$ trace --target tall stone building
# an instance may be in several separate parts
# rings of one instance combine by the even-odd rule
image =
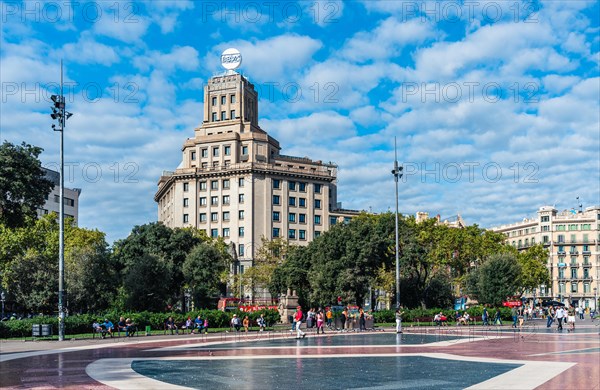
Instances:
[[[600,266],[600,206],[589,207],[584,210],[566,210],[559,212],[555,207],[545,206],[538,210],[537,217],[524,220],[513,224],[496,227],[490,230],[502,233],[506,236],[506,242],[519,250],[524,250],[538,243],[542,243],[549,251],[549,256],[547,265],[550,272],[552,282],[550,286],[542,286],[526,293],[525,297],[531,300],[548,299],[554,299],[576,306],[589,307],[596,310],[599,290]]]
[[[182,148],[182,163],[175,171],[162,173],[154,200],[158,203],[158,220],[170,227],[193,227],[204,230],[210,237],[222,237],[236,249],[237,263],[232,272],[242,272],[252,264],[263,237],[270,240],[279,237],[297,245],[306,245],[336,223],[357,214],[357,212],[338,208],[336,179],[337,165],[308,158],[282,155],[279,142],[259,127],[258,118],[258,96],[252,83],[240,74],[230,71],[210,79],[204,89],[204,119],[202,125],[194,130],[194,137],[186,139]]]

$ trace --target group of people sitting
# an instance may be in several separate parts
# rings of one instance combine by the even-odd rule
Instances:
[[[101,337],[104,339],[108,335],[113,338],[115,331],[119,332],[125,332],[125,337],[130,337],[134,336],[137,331],[137,327],[133,321],[129,318],[125,319],[125,318],[121,316],[118,322],[116,327],[109,319],[105,318],[103,322],[94,322],[92,325],[94,332],[101,333]]]
[[[246,315],[242,321],[235,313],[231,320],[230,324],[232,328],[237,332],[239,332],[243,325],[245,333],[249,331],[250,323],[250,319]],[[259,331],[261,332],[265,330],[267,324],[263,313],[256,321],[256,322],[259,327]]]
[[[172,316],[167,319],[165,323],[165,331],[170,330],[171,334],[176,333],[174,334],[179,334],[179,329],[181,329],[185,332],[186,329],[190,331],[190,333],[194,334],[196,333],[200,334],[204,332],[205,334],[208,333],[209,325],[208,319],[202,319],[200,314],[193,321],[189,315],[185,322],[179,326],[178,326]]]

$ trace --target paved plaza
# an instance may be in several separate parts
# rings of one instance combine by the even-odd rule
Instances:
[[[78,340],[61,342],[10,341],[1,343],[1,369],[0,384],[3,388],[152,389],[206,388],[211,389],[427,389],[600,389],[600,322],[581,321],[574,332],[547,329],[542,321],[533,320],[518,332],[509,327],[457,326],[406,328],[403,334],[397,334],[390,328],[380,331],[356,333],[331,332],[321,335],[309,332],[305,339],[297,339],[288,331],[243,334],[221,333],[206,336],[190,335]]]

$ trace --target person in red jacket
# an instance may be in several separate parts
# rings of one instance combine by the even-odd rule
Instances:
[[[297,333],[297,337],[295,338],[303,338],[307,335],[301,330],[301,325],[303,316],[303,312],[302,311],[301,306],[298,306],[295,314],[294,321],[296,325],[295,326]]]

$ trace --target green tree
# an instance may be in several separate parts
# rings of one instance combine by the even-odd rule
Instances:
[[[136,263],[144,259],[146,254],[157,258],[161,263],[160,268],[166,270],[161,284],[165,286],[164,295],[159,295],[158,291],[147,291],[147,294],[153,294],[155,300],[160,301],[160,306],[165,307],[180,302],[183,308],[185,301],[184,295],[185,283],[185,278],[182,270],[184,261],[193,248],[208,239],[206,235],[197,230],[188,228],[180,228],[172,229],[160,223],[150,223],[145,225],[135,226],[132,230],[131,234],[125,239],[116,242],[113,247],[113,252],[117,265],[117,269],[124,277],[136,269]],[[150,290],[151,285],[145,285],[146,289]]]
[[[38,157],[44,149],[24,143],[18,147],[6,141],[0,147],[0,222],[9,228],[23,227],[28,219],[35,219],[39,208],[44,204],[47,196],[55,185],[50,180],[46,179],[45,174],[41,167],[41,163]]]
[[[269,240],[262,236],[261,241],[261,245],[258,249],[255,257],[253,266],[246,269],[242,276],[242,283],[246,286],[251,286],[252,296],[254,296],[254,292],[256,288],[262,288],[267,289],[271,283],[275,269],[282,264],[284,260],[287,256],[291,249],[291,245],[286,241],[280,238]]]
[[[515,295],[518,291],[521,284],[521,267],[516,257],[513,253],[505,252],[490,256],[487,261],[477,268],[473,268],[468,278],[467,290],[470,296],[478,300],[480,304],[487,304],[499,307],[506,298]]]
[[[58,254],[59,250],[58,239],[59,228],[56,214],[52,213],[36,220],[29,220],[27,225],[12,229],[0,224],[0,259],[2,259],[2,285],[9,293],[11,298],[26,310],[34,312],[52,312],[56,309],[58,285]],[[74,226],[68,218],[65,224],[65,286],[70,310],[86,310],[107,308],[108,302],[106,298],[111,296],[106,292],[115,281],[111,277],[110,264],[105,263],[108,257],[107,248],[104,233],[85,229]]]
[[[165,311],[167,302],[165,298],[169,295],[169,285],[165,281],[171,280],[170,270],[166,263],[157,256],[149,253],[142,253],[138,259],[128,267],[123,279],[123,287],[126,293],[125,306],[126,310],[143,311],[145,310],[158,312]]]
[[[524,251],[518,253],[517,258],[521,267],[522,274],[520,280],[521,281],[520,285],[521,293],[527,290],[531,290],[543,284],[550,285],[550,274],[546,264],[547,264],[549,256],[549,252],[544,248],[542,244],[537,244]]]
[[[230,263],[230,258],[223,249],[212,243],[205,242],[198,245],[187,255],[183,265],[183,272],[187,285],[191,288],[193,297],[197,307],[206,307],[219,296],[224,289],[227,280]]]

